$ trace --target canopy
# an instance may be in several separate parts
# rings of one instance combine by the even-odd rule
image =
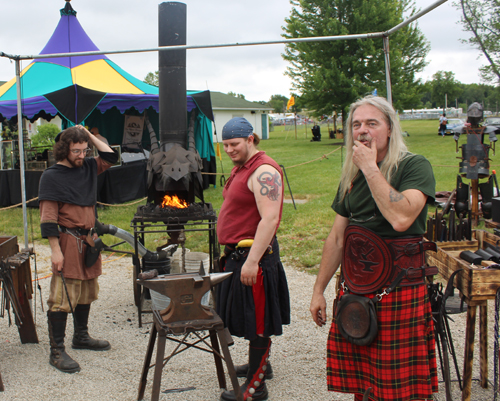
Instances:
[[[54,115],[59,115],[73,124],[82,123],[95,108],[103,113],[107,110],[116,107],[122,114],[128,109],[135,108],[140,114],[150,106],[158,113],[158,88],[145,83],[129,74],[104,55],[87,55],[33,60],[21,73],[22,115],[33,121],[41,117],[50,120]],[[61,18],[52,36],[40,54],[49,54],[100,51],[82,28],[70,3],[66,1],[66,6],[61,10]],[[8,119],[17,115],[17,88],[16,79],[14,78],[0,87],[0,115]],[[192,92],[187,94],[188,112],[199,106],[203,114],[213,121],[210,99],[206,107],[206,92]]]

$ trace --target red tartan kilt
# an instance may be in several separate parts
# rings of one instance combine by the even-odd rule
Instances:
[[[431,399],[431,394],[438,391],[437,369],[436,362],[434,329],[430,304],[428,298],[426,285],[415,286],[398,288],[376,304],[379,332],[373,343],[368,346],[356,346],[346,341],[340,334],[334,320],[331,326],[327,346],[327,382],[329,390],[347,393],[363,393],[368,387],[372,387],[372,395],[369,400],[399,401]],[[374,295],[369,293],[370,299]]]

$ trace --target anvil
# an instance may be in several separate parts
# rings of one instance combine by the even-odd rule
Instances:
[[[172,323],[181,321],[202,320],[208,320],[213,318],[210,308],[206,307],[201,304],[201,300],[204,294],[217,284],[229,277],[232,273],[212,273],[208,275],[200,275],[200,273],[185,273],[161,275],[150,279],[138,279],[137,283],[154,291],[156,291],[170,298],[170,305],[159,313],[164,323]]]

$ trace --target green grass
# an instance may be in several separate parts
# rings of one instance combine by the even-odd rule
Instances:
[[[330,207],[338,186],[342,162],[341,139],[329,139],[326,126],[322,128],[322,142],[310,142],[311,136],[310,125],[305,133],[305,126],[297,127],[297,140],[293,128],[275,127],[269,140],[261,141],[260,148],[285,168],[292,192],[295,199],[308,199],[307,203],[296,205],[296,211],[292,204],[284,203],[282,222],[278,234],[282,256],[289,263],[314,272],[320,260],[324,241],[331,228],[335,214]],[[436,191],[451,191],[455,186],[460,163],[455,150],[455,142],[451,136],[442,137],[437,134],[438,125],[436,120],[402,121],[402,128],[410,134],[406,139],[409,148],[412,152],[424,155],[432,164],[437,184]],[[133,233],[130,223],[137,208],[136,205],[99,208],[99,220],[104,223],[111,224]],[[24,244],[22,208],[0,210],[0,235],[17,236],[19,244]],[[208,236],[204,231],[188,234],[187,247],[194,251],[208,251]],[[29,241],[40,240],[38,209],[28,208]],[[217,186],[205,191],[205,201],[210,202],[218,212],[222,202],[222,188],[217,177]],[[166,234],[146,235],[146,245],[148,249],[155,250],[157,246],[167,241]],[[223,171],[227,180],[232,167],[231,160],[223,153],[222,167],[219,161],[217,166],[219,174]],[[490,153],[492,169],[500,167],[499,158]],[[103,241],[109,245],[120,241],[116,238],[105,234]],[[119,249],[133,250],[128,244],[123,244]],[[285,180],[285,197],[291,197]],[[466,136],[461,136],[459,145],[465,144]],[[321,158],[324,154],[328,157],[308,163],[312,160]]]

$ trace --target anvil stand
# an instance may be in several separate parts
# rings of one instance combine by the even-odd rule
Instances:
[[[154,234],[160,234],[177,233],[183,230],[186,236],[191,232],[208,232],[210,273],[219,271],[214,267],[219,257],[220,252],[216,232],[216,215],[195,220],[187,220],[183,218],[171,217],[161,220],[135,216],[131,223],[134,230],[135,249],[133,282],[134,288],[134,298],[135,304],[138,310],[138,325],[142,328],[142,315],[153,312],[150,310],[143,310],[144,303],[146,298],[146,290],[136,283],[136,279],[143,269],[140,262],[140,258],[138,248],[138,243],[145,244],[145,235]]]
[[[232,340],[221,319],[213,309],[201,305],[201,298],[205,292],[231,274],[230,273],[202,276],[191,273],[189,274],[176,274],[159,277],[148,280],[138,280],[140,284],[170,297],[171,301],[168,307],[163,310],[153,310],[153,323],[138,391],[138,400],[142,400],[146,389],[148,372],[154,366],[155,368],[151,400],[155,401],[159,399],[163,367],[176,355],[192,347],[213,354],[220,388],[226,390],[226,382],[221,359],[225,361],[237,401],[244,401],[229,350],[228,345]],[[179,343],[168,357],[164,359],[166,339]],[[155,364],[151,366],[151,360],[157,337],[159,337]],[[200,334],[199,331],[208,331],[208,335]],[[197,338],[190,340],[190,334],[194,334]],[[175,336],[183,335],[181,341]],[[205,340],[210,336],[210,344]],[[219,341],[221,346],[223,357],[220,352]],[[182,317],[189,320],[178,320]]]

